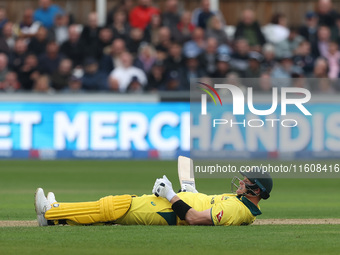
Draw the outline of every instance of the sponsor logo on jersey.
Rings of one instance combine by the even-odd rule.
[[[154,206],[156,206],[156,205],[152,200],[151,204]]]
[[[222,218],[223,214],[223,210],[221,211],[216,215],[218,222],[220,222]]]

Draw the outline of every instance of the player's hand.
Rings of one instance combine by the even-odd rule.
[[[172,184],[164,174],[163,177],[163,178],[156,179],[152,192],[152,193],[158,197],[159,196],[165,198],[170,202],[171,200],[176,194],[173,189],[172,186]]]
[[[187,192],[198,193],[198,192],[192,185],[188,184],[182,184],[181,188],[181,192]]]

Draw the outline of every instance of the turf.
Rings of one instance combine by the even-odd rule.
[[[72,227],[66,226],[62,227],[28,228],[2,228],[0,232],[0,254],[58,254],[175,254],[241,254],[246,253],[266,255],[281,254],[339,254],[339,227],[330,225],[320,225],[318,226],[259,226],[237,227],[224,227],[170,226],[166,227],[156,226],[108,226],[86,227]]]
[[[238,254],[249,251],[253,254],[339,254],[340,225],[319,225],[273,226],[221,227],[175,226],[135,226],[49,227],[45,228],[31,227],[0,227],[0,254],[140,254],[175,254]],[[34,190],[38,187],[42,187],[47,191],[55,191],[58,200],[67,202],[95,200],[109,194],[133,194],[140,195],[150,193],[155,179],[165,174],[172,180],[175,188],[179,188],[177,178],[177,162],[171,161],[0,161],[0,220],[35,220],[33,201]],[[339,198],[340,190],[339,179],[275,179],[271,198],[260,203],[263,214],[257,218],[340,218],[340,205]],[[210,194],[230,192],[230,179],[197,179],[197,187],[201,192]]]

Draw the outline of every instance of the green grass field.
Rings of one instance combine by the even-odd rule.
[[[281,225],[236,227],[160,226],[100,226],[74,227],[64,226],[40,228],[36,227],[0,227],[0,254],[142,254],[193,254],[239,254],[246,251],[256,254],[339,254],[340,246],[340,225]],[[35,189],[41,186],[46,192],[54,190],[58,201],[68,202],[96,200],[110,194],[150,194],[155,179],[165,174],[172,180],[175,189],[179,188],[177,177],[177,162],[173,161],[0,161],[0,220],[35,220],[35,214],[33,202]],[[340,218],[340,187],[339,179],[275,179],[273,191],[269,200],[261,202],[262,215],[257,219],[316,218]],[[230,192],[230,179],[197,179],[197,187],[200,192],[211,194]]]

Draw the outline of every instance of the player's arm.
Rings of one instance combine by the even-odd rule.
[[[172,205],[172,209],[181,220],[184,220],[191,225],[213,225],[211,217],[211,213],[209,209],[204,211],[197,211],[191,207],[178,197],[173,190],[172,185],[165,175],[161,179],[157,179],[154,185],[152,192],[154,195],[166,198]]]
[[[211,211],[212,210],[208,209],[204,211],[197,211],[193,208],[191,208],[185,212],[184,210],[184,217],[186,222],[190,225],[213,225],[212,219],[211,216]],[[183,205],[182,203],[186,204],[184,203],[186,202],[182,201],[176,194],[170,202],[172,203],[174,209],[174,204],[179,203],[178,207],[184,206]],[[180,212],[182,211],[180,207],[179,209],[179,213]],[[175,210],[174,210],[178,216],[181,218],[180,215],[179,216]]]

